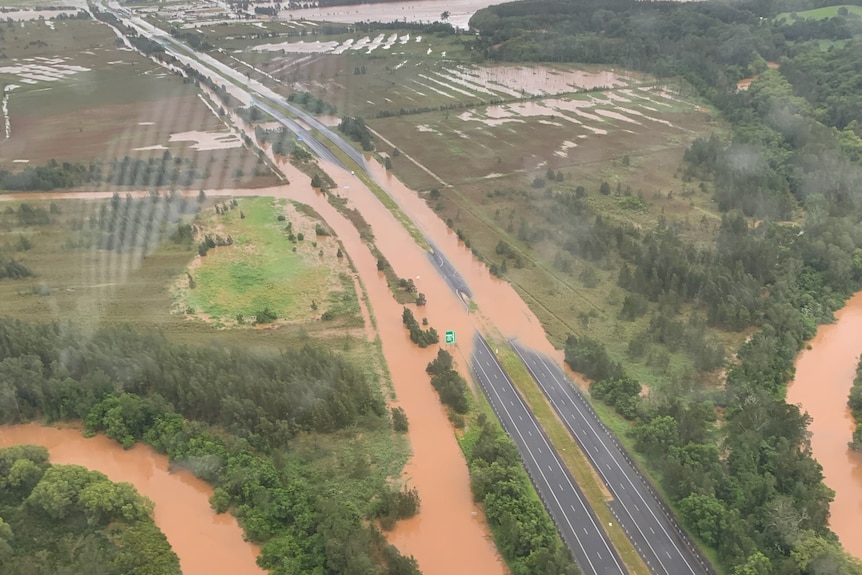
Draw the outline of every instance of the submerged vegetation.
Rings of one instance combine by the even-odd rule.
[[[22,445],[0,450],[0,567],[6,575],[54,575],[80,573],[100,573],[106,575],[181,575],[179,561],[166,539],[152,521],[153,504],[127,483],[112,483],[104,474],[73,465],[50,465],[45,447]]]

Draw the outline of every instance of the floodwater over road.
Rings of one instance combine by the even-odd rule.
[[[852,451],[847,446],[855,426],[847,402],[862,346],[862,292],[858,292],[836,316],[837,322],[820,327],[811,343],[812,349],[803,351],[797,360],[795,380],[788,386],[787,401],[792,404],[800,404],[803,411],[808,412],[812,419],[810,426],[813,455],[823,468],[825,483],[837,493],[831,506],[830,527],[838,536],[845,549],[856,557],[862,558],[862,532],[859,528],[862,515],[862,453]]]
[[[213,491],[206,483],[186,471],[168,472],[168,458],[141,444],[125,451],[121,445],[103,436],[84,438],[79,429],[45,427],[34,423],[14,426],[0,426],[0,448],[21,444],[41,445],[49,450],[51,464],[76,464],[103,473],[113,482],[128,482],[155,503],[154,518],[156,525],[162,530],[180,561],[183,575],[243,575],[266,574],[256,563],[259,548],[243,540],[243,532],[231,514],[216,514],[211,508],[208,501]]]

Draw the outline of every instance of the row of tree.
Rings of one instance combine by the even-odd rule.
[[[484,414],[479,414],[466,449],[471,481],[471,488],[475,501],[482,504],[488,522],[494,534],[499,551],[505,557],[513,575],[574,575],[581,573],[573,561],[569,550],[563,544],[555,527],[543,505],[533,490],[530,480],[521,463],[515,446],[511,439],[503,433],[499,426],[488,421]]]
[[[410,309],[404,306],[402,316],[403,324],[408,328],[411,341],[423,348],[439,342],[439,335],[435,328],[431,327],[424,331]]]

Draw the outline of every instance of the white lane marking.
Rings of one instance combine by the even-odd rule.
[[[531,450],[527,449],[527,451],[537,468],[545,483],[549,487],[552,497],[562,513],[566,522],[576,541],[594,574],[599,572],[590,560],[584,547],[577,535],[554,490],[550,488],[549,482]],[[614,561],[620,573],[624,574],[625,572],[610,550],[605,536],[596,523],[578,492],[572,484],[567,474],[566,480],[597,533],[599,533],[604,544]],[[511,421],[511,415],[505,406],[499,394],[495,388],[491,388],[509,418]],[[526,441],[521,433],[519,428],[515,425],[515,431],[521,439],[526,446]],[[561,470],[565,469],[555,454],[551,451],[555,459]],[[480,340],[490,354],[490,349],[481,337]],[[531,422],[538,432],[538,424],[532,419]],[[545,445],[550,449],[546,439],[540,434]],[[487,379],[487,373],[482,369],[480,364],[480,368]],[[518,396],[520,402],[526,410],[526,407]]]
[[[624,476],[637,495],[641,500],[670,543],[675,549],[692,574],[697,574],[656,515],[636,487],[629,476],[623,469],[616,457],[606,444],[604,440],[596,430],[591,420],[587,418],[576,402],[573,407],[588,424],[590,429],[605,449],[611,456],[618,469]],[[658,554],[627,507],[624,502],[619,501],[623,508],[632,520],[665,573],[670,573],[661,560]],[[551,398],[550,394],[541,380],[527,363],[526,359],[517,348],[513,346],[517,353],[551,402],[556,409],[556,402]],[[555,373],[548,368],[554,381],[559,389],[565,389],[564,384],[560,382]],[[602,476],[607,485],[611,485],[600,468],[594,462],[594,466]],[[640,511],[636,504],[635,509]]]

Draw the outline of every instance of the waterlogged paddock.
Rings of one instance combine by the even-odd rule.
[[[677,146],[702,127],[709,117],[694,104],[679,101],[660,86],[628,85],[624,88],[596,91],[470,108],[459,112],[447,111],[377,119],[368,122],[384,141],[382,148],[395,147],[417,161],[401,159],[394,162],[395,170],[412,187],[425,189],[443,184],[456,185],[488,178],[495,179],[511,175],[519,185],[528,185],[548,168],[556,169],[622,158],[626,154],[635,155],[668,146]]]

